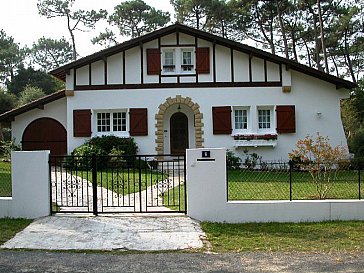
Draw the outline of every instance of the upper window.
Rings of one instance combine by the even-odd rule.
[[[183,72],[188,71],[186,72],[192,71],[194,66],[193,63],[193,51],[189,50],[183,50],[182,53],[182,61],[181,68]]]
[[[126,111],[122,111],[118,110],[120,111],[97,112],[96,117],[96,129],[97,133],[123,133],[127,132],[127,118]]]
[[[170,51],[164,51],[163,58],[163,71],[166,72],[174,72],[175,70],[175,62],[174,51],[172,50],[168,50]]]

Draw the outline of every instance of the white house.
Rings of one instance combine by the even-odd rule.
[[[21,144],[24,150],[37,149],[50,149],[53,154],[68,153],[92,137],[111,134],[122,137],[134,137],[142,154],[182,154],[186,148],[215,147],[224,147],[243,157],[245,153],[256,153],[266,160],[286,159],[297,141],[308,135],[320,134],[329,137],[333,145],[346,145],[340,114],[340,100],[349,96],[349,92],[356,84],[263,51],[179,24],[175,24],[104,50],[65,65],[50,72],[54,76],[66,82],[66,90],[60,91],[29,104],[1,115],[1,123],[11,123],[13,137]]]

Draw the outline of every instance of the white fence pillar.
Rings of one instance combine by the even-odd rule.
[[[23,152],[12,152],[12,163],[11,167],[12,185],[12,198],[0,198],[0,217],[25,218],[33,219],[34,218],[50,215],[50,191],[49,168],[48,162],[49,160],[49,151],[39,151]]]

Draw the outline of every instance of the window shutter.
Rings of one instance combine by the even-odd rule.
[[[232,130],[231,123],[231,107],[229,106],[223,106],[221,107],[212,107],[213,121],[213,134],[231,134]]]
[[[277,122],[277,133],[294,133],[296,132],[295,113],[295,106],[293,105],[286,105],[284,106],[276,106]]]
[[[210,72],[210,48],[206,47],[202,48],[197,48],[196,51],[196,72],[199,74],[209,74]]]
[[[89,109],[85,109],[83,110],[74,110],[73,113],[73,125],[74,137],[90,137],[91,135],[91,110]]]
[[[130,135],[133,136],[147,136],[148,134],[147,112],[147,108],[134,108],[130,109]]]
[[[147,49],[147,74],[150,75],[159,75],[161,70],[161,66],[160,53],[159,49],[151,48],[153,49]]]

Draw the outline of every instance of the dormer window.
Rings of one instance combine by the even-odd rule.
[[[172,50],[167,50],[169,51],[164,51],[163,58],[163,71],[166,72],[175,72],[175,62],[174,51]]]

